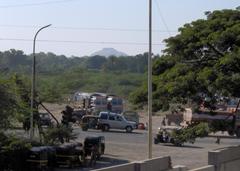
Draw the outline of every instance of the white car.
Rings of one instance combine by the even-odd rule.
[[[132,132],[133,129],[137,128],[137,126],[136,122],[128,121],[126,120],[124,116],[119,114],[108,112],[100,112],[99,117],[98,123],[100,128],[103,130],[101,131],[108,131],[110,129],[125,129],[127,133],[128,132]]]

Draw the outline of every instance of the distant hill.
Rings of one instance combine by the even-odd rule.
[[[128,56],[126,53],[115,50],[117,49],[111,48],[103,48],[102,50],[95,52],[92,54],[90,55],[93,56],[106,56],[104,57],[114,56],[118,57],[123,56]]]

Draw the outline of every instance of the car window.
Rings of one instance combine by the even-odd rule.
[[[117,121],[122,121],[122,117],[118,116],[116,118]]]
[[[109,116],[105,113],[101,113],[100,118],[101,119],[107,119],[108,117]]]
[[[117,105],[117,99],[112,99],[111,103],[113,104],[111,105]]]
[[[114,115],[110,115],[109,118],[109,120],[115,120],[115,116]]]
[[[102,105],[106,105],[107,104],[107,100],[105,99],[102,100]]]
[[[96,100],[95,103],[97,105],[101,105],[101,101],[100,100]]]
[[[122,99],[118,99],[118,104],[120,105],[124,104],[123,103]]]

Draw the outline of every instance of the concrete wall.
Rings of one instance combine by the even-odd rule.
[[[215,167],[213,165],[210,165],[206,166],[199,168],[191,170],[189,171],[215,171]]]
[[[209,151],[208,156],[208,164],[216,166],[215,167],[216,171],[239,171],[240,169],[240,146],[232,146],[234,147],[230,147],[216,150],[212,151]]]
[[[150,160],[146,160],[137,162],[130,163],[117,166],[110,167],[96,170],[94,171],[188,171],[240,171],[240,146],[233,146],[235,147],[231,147],[210,151],[208,154],[208,163],[209,165],[199,168],[191,170],[189,170],[184,166],[176,166],[172,167],[171,163],[171,159],[168,155],[168,157],[163,157],[155,158]]]
[[[156,158],[142,161],[137,163],[137,167],[138,167],[136,171],[165,171],[171,169],[171,161],[170,157],[158,157],[160,158]]]
[[[187,171],[188,170],[186,166],[181,165],[177,165],[173,167],[170,171]]]
[[[171,159],[168,155],[167,157],[161,157],[147,160],[126,164],[115,166],[105,168],[101,169],[93,170],[96,171],[166,171],[172,168],[171,165]]]
[[[124,164],[110,167],[99,169],[93,170],[96,171],[135,171],[136,164],[134,163],[127,163],[129,164]]]

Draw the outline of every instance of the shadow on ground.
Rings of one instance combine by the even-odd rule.
[[[102,132],[101,130],[97,130],[91,129],[92,130],[88,130],[88,132],[101,133],[106,133],[104,132],[108,133],[112,133],[127,134],[143,134],[143,132],[135,132],[133,129],[133,132],[129,133],[128,133],[124,130],[115,130],[111,129],[113,130],[110,129],[109,131]]]
[[[189,145],[185,144],[181,146],[176,146],[172,144],[164,144],[163,146],[171,147],[176,148],[190,148],[197,149],[201,149],[204,148],[199,146]]]
[[[96,169],[105,168],[103,167],[108,167],[116,165],[125,164],[130,162],[128,160],[120,159],[115,158],[107,156],[103,156],[99,161],[97,161],[96,165],[93,167],[77,167],[72,169],[68,168],[57,168],[53,170],[56,171],[88,171]]]

